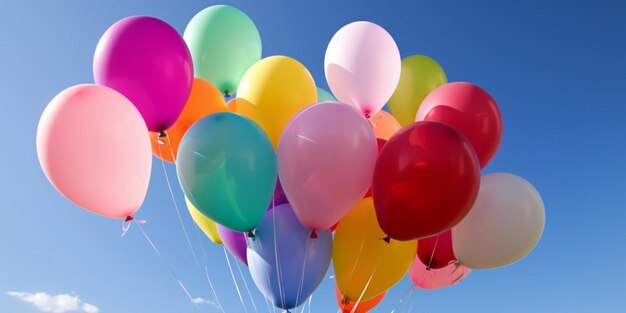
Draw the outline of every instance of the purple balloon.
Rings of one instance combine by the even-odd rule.
[[[247,266],[247,245],[246,240],[247,234],[235,231],[216,223],[218,233],[225,247],[240,261]],[[270,203],[267,210],[268,212],[273,209],[273,207],[288,203],[286,197],[279,180],[277,181],[272,203]]]
[[[234,231],[221,225],[216,223],[218,233],[224,245],[236,258],[238,260],[247,266],[247,251],[246,234],[241,232]]]
[[[137,108],[143,117],[150,131],[163,131],[171,127],[178,117],[185,105],[190,93],[193,80],[193,67],[190,53],[183,39],[176,30],[166,23],[156,18],[145,16],[133,16],[121,20],[110,26],[99,41],[94,55],[93,66],[94,77],[96,84],[107,86],[116,90],[128,98]]]

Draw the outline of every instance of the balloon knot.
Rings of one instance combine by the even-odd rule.
[[[157,143],[162,146],[165,146],[166,144],[165,138],[167,138],[167,134],[163,131],[159,131],[158,136]]]
[[[363,114],[365,115],[365,118],[370,119],[371,117],[372,116],[368,113]]]
[[[388,237],[382,238],[386,243],[390,243],[390,238],[391,240],[390,236],[386,236]]]
[[[247,231],[247,237],[249,238],[253,238],[254,240],[255,236],[255,235],[253,231],[249,231],[248,233]]]
[[[342,305],[346,305],[349,304],[350,300],[348,298],[344,297],[342,297],[341,302]]]
[[[309,238],[313,239],[317,239],[318,237],[318,236],[315,230],[312,230],[312,231]]]
[[[232,96],[231,95],[229,91],[227,89],[224,93],[224,96],[228,98]]]
[[[128,222],[133,220],[134,218],[131,216],[127,216],[124,221],[124,222]]]

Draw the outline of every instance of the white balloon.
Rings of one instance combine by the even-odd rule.
[[[502,173],[495,173],[482,176],[479,194],[473,207],[465,218],[452,229],[453,250],[460,263],[469,268],[476,269],[483,269],[503,266],[515,262],[529,253],[534,247],[540,238],[545,224],[545,210],[540,195],[532,185],[521,177],[512,174]]]

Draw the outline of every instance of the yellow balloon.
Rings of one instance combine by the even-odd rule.
[[[447,83],[447,78],[442,68],[436,61],[429,57],[421,55],[413,55],[403,59],[401,63],[401,74],[399,82],[392,96],[388,102],[389,108],[396,119],[404,126],[414,122],[418,108],[426,96],[433,90],[442,85]]]
[[[281,132],[291,118],[304,107],[317,102],[317,91],[314,80],[308,70],[301,63],[294,59],[286,56],[272,56],[263,59],[254,64],[245,74],[241,81],[237,90],[237,100],[229,106],[232,110],[251,119],[263,128],[276,148]]]
[[[218,233],[217,228],[215,222],[210,219],[203,214],[198,210],[195,207],[189,200],[186,196],[185,198],[185,202],[191,216],[194,221],[212,242],[216,244],[221,244],[223,243]]]
[[[333,243],[333,263],[337,284],[342,295],[349,300],[356,301],[361,297],[361,301],[370,299],[390,288],[402,278],[408,270],[417,252],[417,240],[411,241],[399,241],[390,239],[388,244],[384,239],[387,235],[380,229],[377,221],[372,197],[364,199],[347,215],[340,221],[336,230]]]

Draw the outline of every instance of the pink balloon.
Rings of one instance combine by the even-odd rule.
[[[468,268],[463,266],[457,262],[452,263],[440,269],[429,269],[426,265],[422,263],[419,257],[416,257],[409,271],[409,275],[415,286],[424,289],[435,289],[447,287],[459,282],[469,275],[471,270]]]
[[[394,40],[386,30],[374,23],[363,21],[351,23],[341,28],[332,38],[327,48],[325,56],[325,69],[326,79],[331,90],[339,101],[354,106],[364,114],[370,116],[375,114],[382,108],[392,95],[399,81],[401,69],[401,60],[399,50]]]
[[[278,174],[286,195],[301,223],[307,227],[316,230],[327,230],[336,223],[360,201],[370,186],[377,155],[377,142],[373,131],[366,118],[353,108],[345,104],[334,102],[323,102],[305,108],[290,121],[282,133],[277,149],[278,165]]]
[[[114,90],[104,86],[92,85],[77,85],[64,90],[49,103],[42,115],[37,129],[37,151],[41,167],[49,180],[60,193],[79,206],[94,213],[111,218],[123,218],[131,215],[139,209],[145,197],[150,177],[152,159],[150,141],[147,127],[139,112],[129,100]]]

